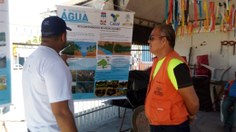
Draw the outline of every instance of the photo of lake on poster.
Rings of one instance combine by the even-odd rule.
[[[63,50],[62,53],[63,54],[71,55],[72,57],[81,58],[95,58],[96,56],[96,42],[85,42],[77,41],[79,42],[75,41],[69,41],[71,42],[67,42],[68,47]]]
[[[99,41],[98,44],[98,55],[130,55],[131,45],[131,43],[127,42],[117,42],[103,41]]]

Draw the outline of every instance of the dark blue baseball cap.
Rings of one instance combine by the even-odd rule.
[[[52,16],[45,18],[42,23],[41,26],[41,33],[43,37],[58,35],[61,33],[67,32],[65,31],[67,30],[71,31],[71,28],[67,27],[65,21],[59,17],[57,16]]]

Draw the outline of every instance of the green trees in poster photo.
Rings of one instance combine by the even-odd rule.
[[[68,42],[67,43],[68,47],[65,48],[62,52],[62,54],[73,55],[74,55],[75,51],[80,51],[81,49],[81,47],[75,44],[75,42],[70,41]]]

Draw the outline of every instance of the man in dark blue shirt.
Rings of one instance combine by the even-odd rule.
[[[225,91],[222,107],[223,118],[225,119],[223,119],[224,125],[224,132],[232,132],[233,124],[234,126],[234,121],[236,118],[236,71],[235,73],[235,80],[232,80],[227,83],[225,87]]]

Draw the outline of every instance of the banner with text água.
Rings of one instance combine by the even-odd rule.
[[[128,78],[130,59],[130,53],[132,38],[134,13],[132,12],[111,11],[105,10],[99,10],[91,8],[76,6],[57,6],[57,15],[66,21],[68,27],[69,27],[73,30],[67,32],[68,46],[65,50],[62,51],[62,54],[67,54],[69,58],[67,61],[73,77],[73,85],[72,90],[74,99],[104,98],[108,97],[110,98],[121,97],[125,95],[127,88]]]

